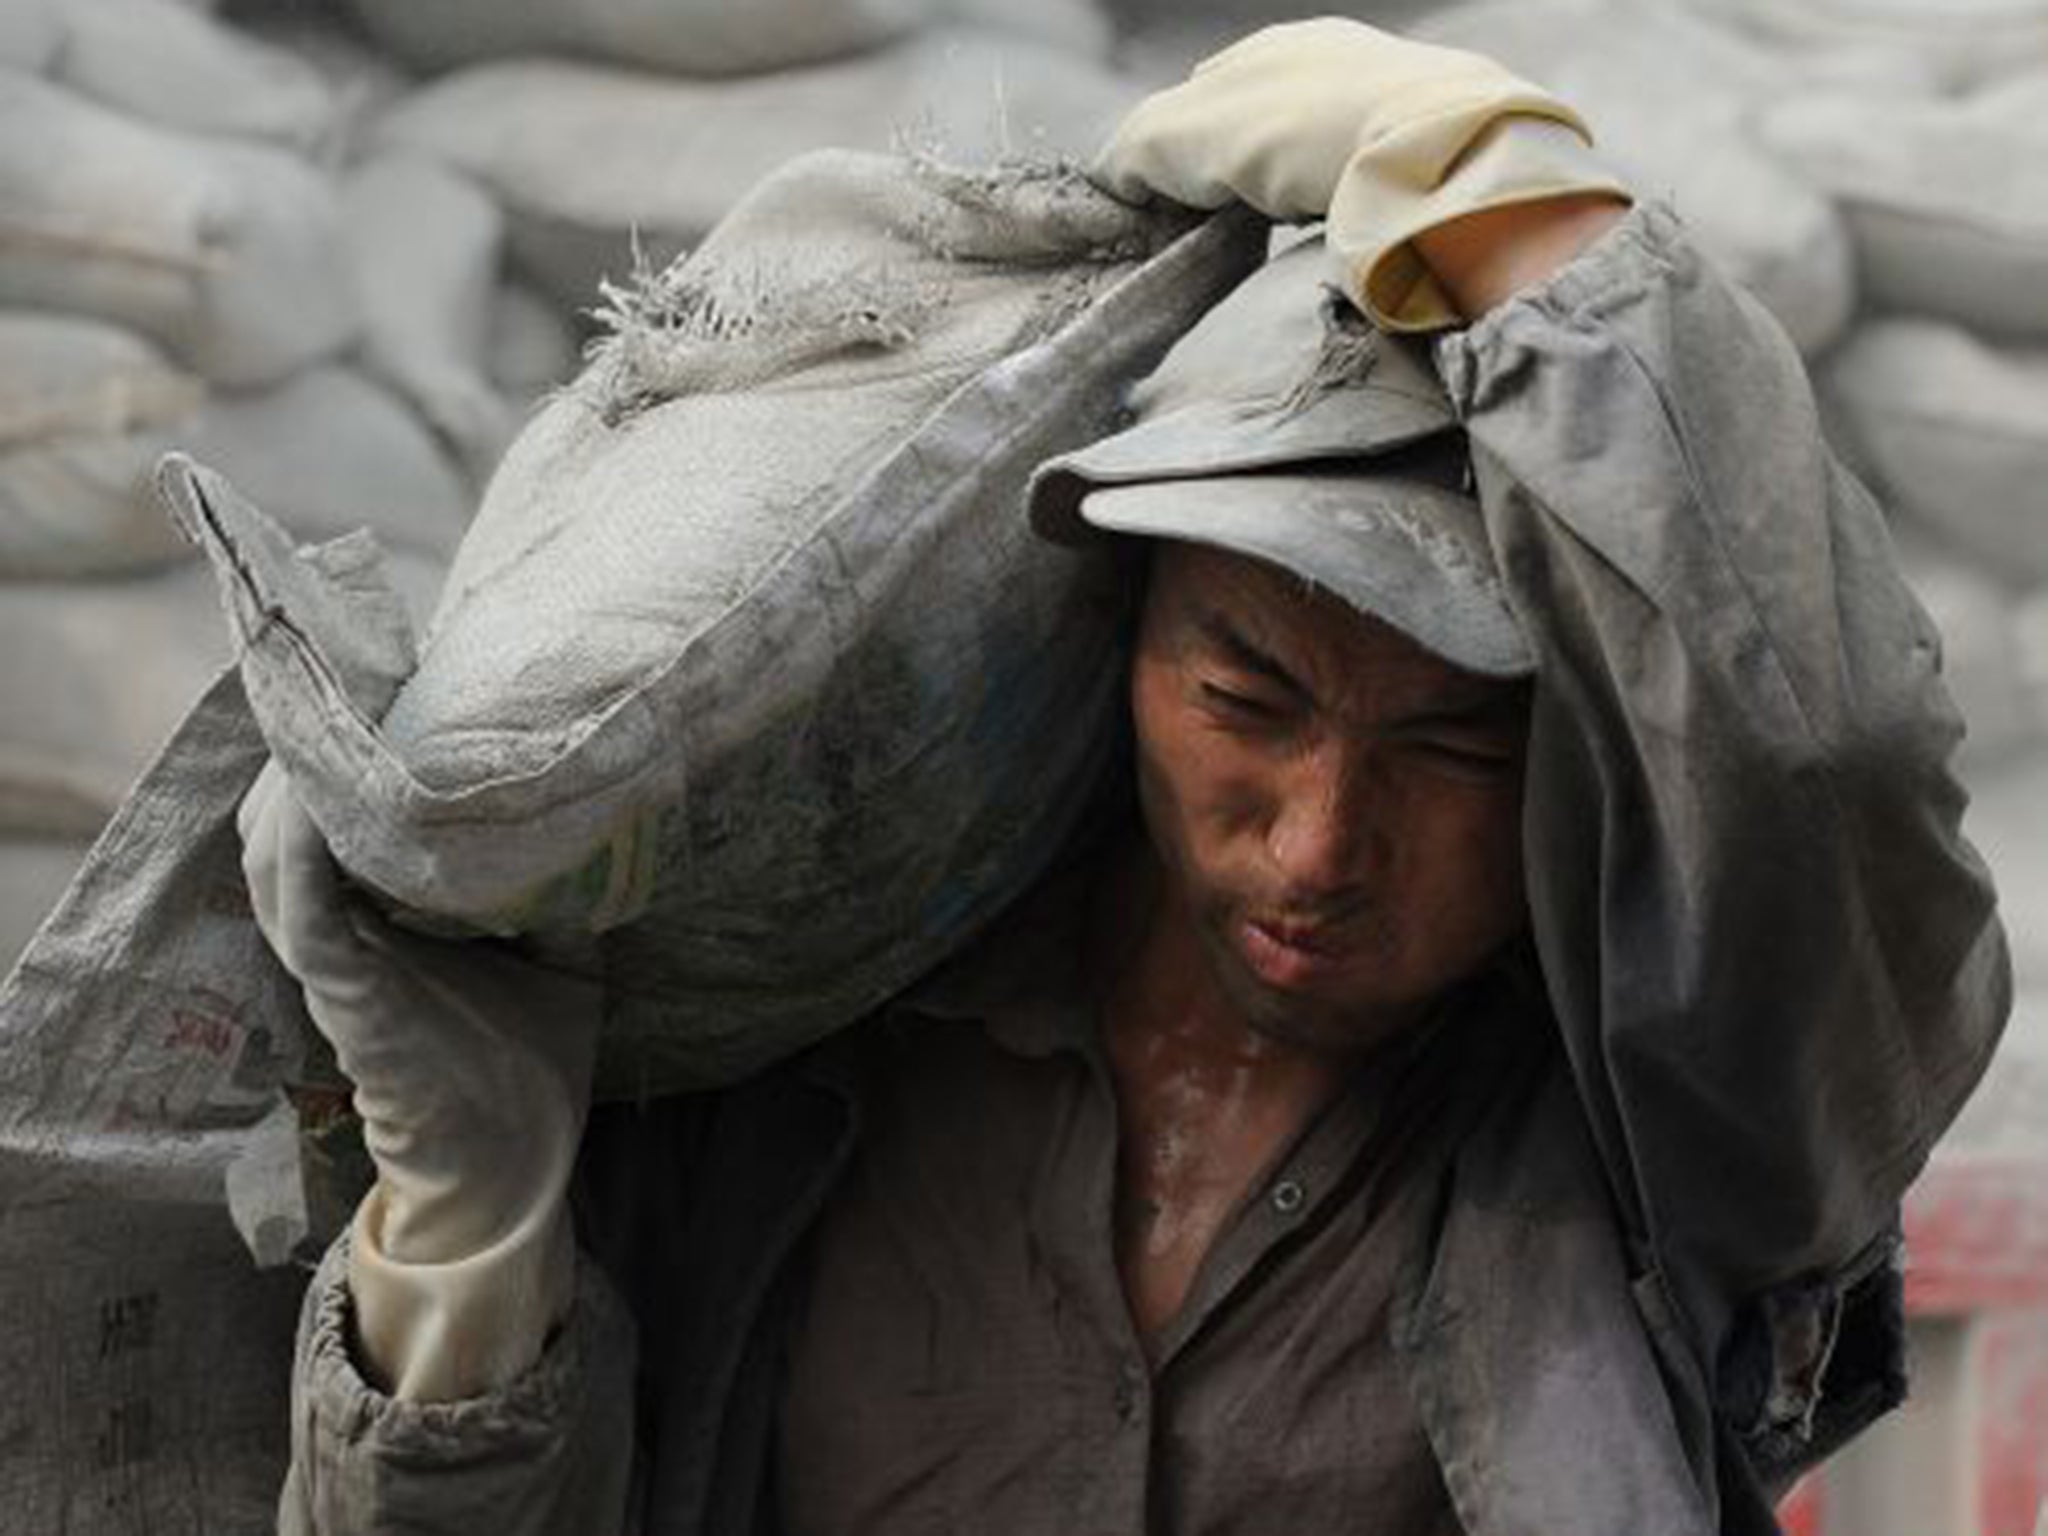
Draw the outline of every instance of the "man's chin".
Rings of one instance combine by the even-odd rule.
[[[1222,952],[1216,957],[1225,990],[1253,1032],[1276,1043],[1315,1050],[1353,1052],[1378,1046],[1420,1015],[1420,1010],[1406,1005],[1390,1005],[1377,998],[1363,998],[1292,977],[1289,982],[1268,979],[1227,946],[1218,946]],[[1330,979],[1358,983],[1354,969],[1334,973]]]

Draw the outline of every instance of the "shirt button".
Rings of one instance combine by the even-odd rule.
[[[1299,1210],[1306,1200],[1306,1190],[1300,1182],[1292,1179],[1284,1179],[1273,1187],[1270,1198],[1273,1209],[1284,1215],[1289,1215]]]
[[[1112,1398],[1114,1410],[1118,1419],[1128,1424],[1136,1417],[1141,1402],[1144,1377],[1141,1368],[1127,1363],[1119,1371]]]

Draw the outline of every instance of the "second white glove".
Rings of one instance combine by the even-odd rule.
[[[273,762],[247,796],[238,817],[256,921],[283,963],[304,986],[308,1009],[355,1088],[354,1102],[379,1176],[352,1225],[349,1274],[359,1336],[370,1365],[397,1397],[445,1401],[502,1387],[532,1364],[573,1295],[574,1252],[565,1199],[585,1119],[602,1000],[594,984],[535,965],[498,943],[434,941],[398,931],[349,894],[322,838]]]

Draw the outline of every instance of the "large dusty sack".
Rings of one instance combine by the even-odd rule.
[[[200,711],[179,732],[174,790],[137,796],[93,853],[0,993],[0,1371],[9,1387],[0,1405],[0,1524],[10,1531],[175,1532],[198,1536],[255,1536],[275,1529],[275,1499],[287,1451],[289,1358],[300,1273],[257,1273],[221,1202],[224,1179],[301,1064],[307,1029],[292,985],[252,938],[231,825],[202,858],[161,861],[197,824],[219,828],[264,748],[243,710]],[[61,994],[77,1009],[55,1016],[46,1004]],[[194,980],[211,974],[231,980],[228,990]],[[238,701],[232,676],[215,691]]]
[[[385,388],[349,368],[325,366],[305,371],[272,390],[221,396],[174,444],[219,465],[265,504],[298,540],[319,542],[366,526],[387,549],[417,554],[444,566],[467,525],[474,502],[473,489],[418,414]]]
[[[441,160],[476,178],[506,207],[514,254],[560,302],[587,306],[600,278],[630,271],[635,236],[656,263],[694,244],[762,177],[795,155],[825,146],[885,151],[907,139],[953,160],[978,163],[1005,153],[1084,156],[1096,150],[1138,93],[1135,85],[1087,61],[986,30],[958,28],[934,33],[861,58],[753,79],[713,82],[676,80],[592,65],[533,61],[476,67],[438,82],[401,103],[376,129],[374,142]]]
[[[1905,101],[1844,94],[1790,100],[1763,118],[1760,130],[1771,147],[1842,206],[1855,237],[1864,289],[1875,302],[1897,309],[1942,316],[1985,329],[2048,337],[2048,73],[2038,73],[1972,98]]]
[[[2018,586],[2048,579],[2048,351],[1995,350],[1957,328],[1930,321],[1893,320],[1864,325],[1829,361],[1820,381],[1831,418],[1848,437],[1856,460],[1876,478],[1894,510],[1939,533],[2007,584]]]
[[[78,317],[0,310],[0,579],[124,573],[180,561],[190,554],[146,490],[155,461],[198,415],[207,397],[203,382],[169,363],[153,344],[117,327]]]
[[[202,565],[191,564],[161,574],[124,580],[0,582],[0,677],[0,832],[87,837],[97,832],[206,686],[233,657],[209,574]],[[418,556],[394,551],[387,567],[417,614],[427,610],[439,588],[440,567]]]
[[[383,155],[355,167],[343,182],[349,244],[365,309],[365,331],[360,354],[362,365],[404,395],[482,482],[510,442],[519,418],[485,374],[504,222],[496,204],[472,182],[427,159]]]
[[[1431,39],[1488,53],[1575,105],[1592,125],[1600,149],[1641,191],[1671,200],[1703,246],[1771,310],[1806,355],[1819,353],[1843,331],[1856,303],[1853,262],[1847,231],[1827,200],[1784,170],[1753,143],[1746,126],[1753,100],[1794,85],[1793,75],[1732,38],[1715,36],[1687,18],[1613,0],[1485,0],[1434,14],[1416,30]]]
[[[360,321],[332,186],[296,156],[266,146],[145,126],[35,78],[0,72],[0,304],[41,307],[102,317],[150,335],[209,380],[240,385],[267,383],[344,347]]]
[[[1104,48],[1109,29],[1093,0],[1040,0],[1026,7],[999,0],[716,0],[528,0],[513,6],[498,0],[351,0],[354,9],[383,47],[419,66],[437,68],[518,55],[566,54],[700,77],[751,75],[845,57],[877,48],[954,14],[998,23],[1056,46]]]
[[[63,41],[52,72],[53,78],[87,96],[144,119],[193,131],[259,137],[310,150],[333,129],[335,104],[319,73],[300,59],[170,0],[65,0]]]
[[[242,672],[264,731],[346,868],[406,911],[500,933],[601,934],[610,1023],[607,1082],[630,1089],[669,1087],[741,1073],[859,1016],[956,947],[1042,871],[1114,757],[1125,586],[1111,562],[1038,543],[1017,504],[1031,467],[1111,426],[1125,386],[1264,251],[1263,231],[1235,214],[1168,241],[1184,214],[1128,210],[1066,172],[969,176],[887,158],[821,153],[778,173],[691,258],[639,292],[615,294],[617,334],[576,386],[537,416],[504,461],[458,557],[415,669],[404,633],[341,624],[327,586],[224,481],[196,468],[167,474],[167,492],[214,558],[246,648]]]
[[[1913,57],[1933,69],[1952,89],[2038,65],[2048,54],[2048,0],[1798,0],[1689,0],[1700,13],[1735,25],[1761,40],[1787,50],[1822,56],[1877,52]]]

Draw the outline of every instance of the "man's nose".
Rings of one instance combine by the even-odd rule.
[[[1305,753],[1284,777],[1268,828],[1268,852],[1291,897],[1327,903],[1338,901],[1362,888],[1367,873],[1371,837],[1368,775],[1365,764],[1348,752],[1326,748]]]

